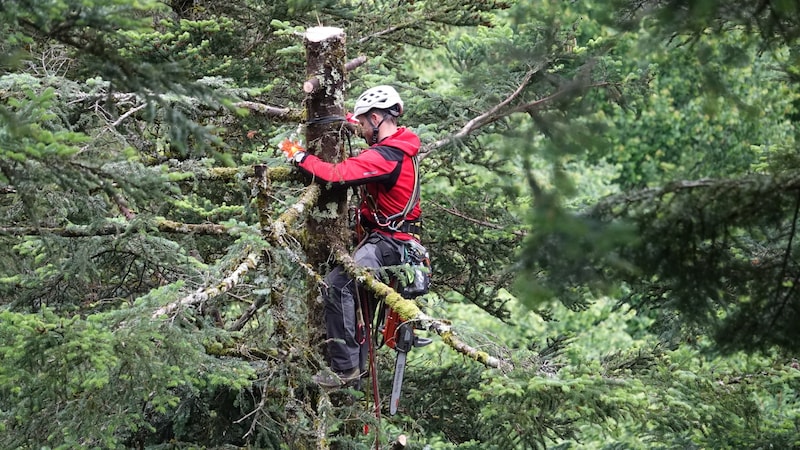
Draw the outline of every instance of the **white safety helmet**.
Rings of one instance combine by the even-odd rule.
[[[362,93],[355,102],[353,116],[357,117],[366,113],[375,108],[389,111],[395,118],[403,113],[403,102],[396,90],[392,87],[387,85],[381,85],[369,89]]]

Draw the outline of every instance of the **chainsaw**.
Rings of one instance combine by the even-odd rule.
[[[378,330],[381,332],[385,345],[397,351],[392,389],[390,400],[390,414],[393,415],[397,412],[404,375],[406,364],[407,354],[414,347],[422,347],[431,343],[431,339],[419,337],[415,335],[413,326],[408,322],[403,322],[399,314],[387,305],[385,313],[385,319],[382,328]]]

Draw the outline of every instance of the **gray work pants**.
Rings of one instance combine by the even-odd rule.
[[[356,292],[357,284],[341,267],[336,267],[326,277],[327,288],[324,297],[324,316],[327,334],[327,344],[332,371],[345,372],[359,366],[363,373],[367,359],[369,336],[364,336],[365,330],[358,330],[357,311],[357,302],[360,297]],[[377,233],[371,233],[363,243],[355,250],[354,257],[356,264],[362,267],[377,268],[387,266],[399,265],[402,257],[402,245],[391,238]],[[374,300],[369,296],[369,311],[364,310],[364,320],[370,320],[375,309]],[[362,302],[367,299],[361,298]]]

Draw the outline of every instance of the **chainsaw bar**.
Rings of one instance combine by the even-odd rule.
[[[396,361],[390,403],[390,415],[395,415],[398,409],[400,396],[406,364],[407,352],[402,352],[398,351]]]
[[[397,352],[392,390],[390,401],[390,415],[396,414],[398,408],[400,395],[406,366],[407,354],[414,347],[421,347],[429,344],[432,340],[425,338],[420,338],[414,335],[413,327],[408,323],[402,323],[397,328],[394,343],[394,348]]]

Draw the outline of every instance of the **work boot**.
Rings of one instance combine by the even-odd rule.
[[[360,379],[361,374],[358,366],[352,369],[340,372],[335,372],[329,369],[324,369],[312,376],[312,380],[321,387],[325,389],[333,389],[348,386],[357,383]]]

